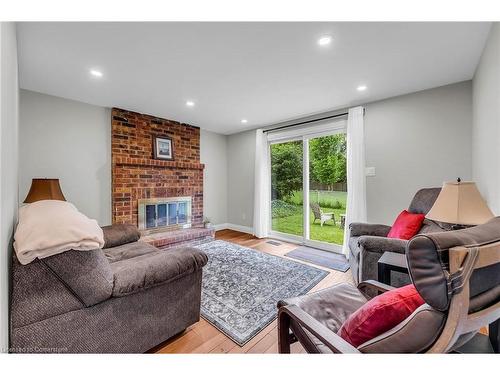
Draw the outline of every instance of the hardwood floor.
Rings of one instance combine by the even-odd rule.
[[[174,337],[158,347],[153,351],[156,353],[277,353],[277,344],[278,340],[277,329],[277,321],[275,320],[245,345],[241,347],[235,343],[201,317],[199,322],[191,326],[179,335]],[[216,232],[216,239],[223,240],[259,250],[266,253],[281,256],[294,249],[298,246],[280,241],[281,245],[277,246],[266,243],[266,239],[259,239],[251,235],[231,230],[224,230]],[[316,291],[341,282],[352,282],[350,271],[344,273],[313,265],[316,267],[321,268],[329,272],[329,275],[322,280],[312,291]],[[303,353],[304,351],[300,344],[296,343],[292,345],[292,353]]]

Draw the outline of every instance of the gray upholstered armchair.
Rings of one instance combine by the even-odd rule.
[[[356,285],[363,281],[372,279],[377,280],[377,263],[384,252],[389,251],[404,254],[408,241],[386,237],[392,227],[381,224],[353,223],[350,226],[349,250],[350,248],[349,260],[352,274]],[[439,188],[425,188],[418,191],[415,195],[408,209],[409,213],[420,213],[427,214],[437,198],[441,189]],[[441,227],[435,223],[426,219],[424,222],[419,234],[444,231]]]

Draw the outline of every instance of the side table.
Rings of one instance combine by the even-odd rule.
[[[391,286],[391,271],[395,271],[403,273],[408,274],[408,270],[405,255],[403,254],[392,252],[385,252],[382,256],[378,261],[378,281]]]

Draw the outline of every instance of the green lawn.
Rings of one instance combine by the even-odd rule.
[[[312,211],[310,213],[310,239],[325,242],[342,245],[343,241],[343,236],[344,230],[340,228],[340,214],[345,214],[346,198],[347,194],[344,192],[329,192],[324,191],[320,192],[310,192],[310,202],[319,202],[323,212],[333,212],[337,221],[336,227],[332,221],[327,221],[322,228],[318,219],[313,225],[314,215]],[[283,217],[275,217],[272,221],[272,229],[279,232],[303,236],[303,216],[301,212],[302,196],[302,191],[295,193],[293,197],[287,201],[293,203],[297,208],[298,213]],[[339,206],[340,204],[341,208],[329,208]]]

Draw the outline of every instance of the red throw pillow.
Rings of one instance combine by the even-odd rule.
[[[339,331],[338,335],[348,342],[357,347],[366,342],[391,329],[400,323],[413,313],[424,301],[416,290],[413,284],[389,291],[377,296],[370,300],[355,312],[344,322]]]
[[[425,218],[425,214],[412,214],[405,210],[399,214],[394,223],[390,231],[387,236],[389,238],[396,238],[401,239],[408,240],[418,233],[420,229]]]

